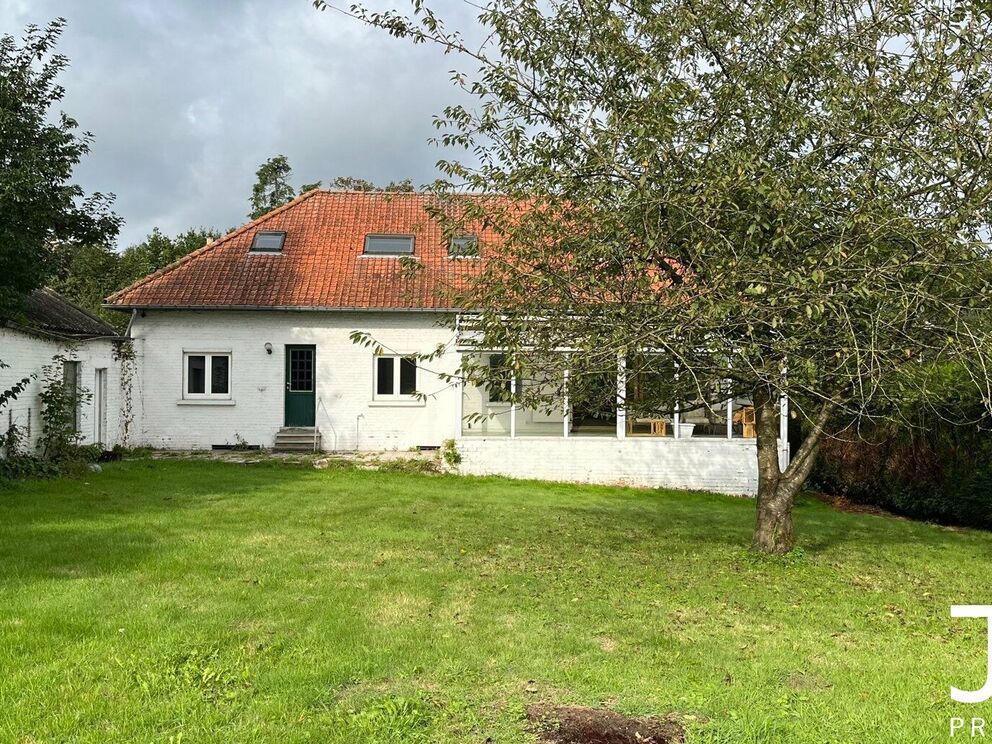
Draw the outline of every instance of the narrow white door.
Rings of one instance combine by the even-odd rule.
[[[94,391],[94,417],[95,421],[94,442],[104,447],[107,447],[107,403],[106,399],[107,385],[107,368],[99,368],[95,370]]]

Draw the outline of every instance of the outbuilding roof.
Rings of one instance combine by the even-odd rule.
[[[94,315],[79,307],[52,290],[47,288],[33,291],[25,300],[22,309],[17,316],[6,320],[10,324],[33,332],[62,337],[80,338],[115,337],[119,335],[115,329]]]

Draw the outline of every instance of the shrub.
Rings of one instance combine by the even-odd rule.
[[[462,456],[458,450],[454,439],[448,439],[444,441],[441,451],[441,456],[448,467],[452,469],[456,468],[462,461]]]
[[[956,428],[934,422],[928,430],[898,430],[893,426],[881,425],[855,439],[842,436],[824,441],[817,467],[813,475],[813,483],[824,491],[911,517],[943,524],[969,526],[992,529],[992,435],[983,431]]]
[[[64,356],[58,354],[50,363],[42,368],[42,389],[39,395],[41,402],[42,432],[39,442],[39,446],[45,458],[56,462],[80,459],[81,454],[77,445],[82,437],[78,432],[78,413],[83,403],[89,400],[90,394],[75,380],[66,379],[66,364],[73,361]]]

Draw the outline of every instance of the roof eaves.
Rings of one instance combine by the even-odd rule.
[[[125,337],[115,331],[107,334],[75,333],[57,329],[43,327],[22,323],[8,319],[0,322],[0,328],[7,328],[28,335],[60,341],[85,341],[101,339],[116,340],[123,340]]]

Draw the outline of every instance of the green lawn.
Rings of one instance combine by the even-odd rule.
[[[337,469],[322,471],[282,465],[148,460],[120,463],[80,480],[28,483],[0,493],[0,741],[347,742],[533,742],[523,718],[524,706],[535,701],[608,706],[627,713],[685,715],[691,742],[945,742],[951,715],[981,715],[987,706],[961,706],[948,700],[949,685],[976,689],[985,679],[982,622],[949,619],[950,604],[992,602],[992,534],[950,531],[895,519],[837,513],[810,499],[799,506],[800,549],[788,558],[764,558],[747,551],[754,503],[722,496]]]

